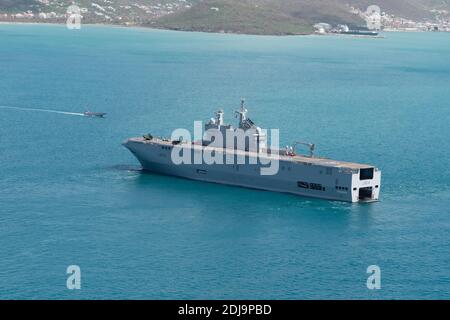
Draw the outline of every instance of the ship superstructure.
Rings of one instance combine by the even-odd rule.
[[[123,143],[138,159],[144,170],[162,174],[203,181],[271,191],[289,193],[304,196],[350,202],[370,202],[379,200],[381,184],[381,172],[376,166],[328,159],[314,155],[315,144],[297,142],[280,150],[268,146],[267,131],[256,126],[254,122],[247,117],[247,111],[242,100],[240,109],[235,113],[239,120],[238,129],[224,123],[224,110],[217,111],[214,118],[205,124],[205,132],[201,140],[195,141],[154,137],[150,135],[129,139]],[[299,144],[309,147],[309,155],[297,155],[297,148]],[[239,137],[238,132],[246,134],[241,144],[229,144],[230,138],[234,140]],[[179,155],[188,160],[182,163],[174,160],[174,155]],[[211,161],[212,154],[216,161]],[[265,169],[272,172],[264,173]],[[268,170],[270,165],[272,170]]]

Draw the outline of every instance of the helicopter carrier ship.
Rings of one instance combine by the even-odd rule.
[[[373,202],[379,200],[381,184],[381,171],[375,166],[357,163],[340,161],[314,156],[315,145],[310,143],[298,142],[284,148],[275,149],[267,146],[267,132],[256,126],[252,120],[247,117],[247,111],[242,100],[240,110],[235,112],[239,119],[238,129],[224,123],[224,114],[222,110],[216,112],[215,117],[205,124],[205,132],[200,140],[192,141],[175,138],[154,137],[150,134],[126,140],[123,145],[132,152],[142,165],[144,171],[202,181],[270,191],[288,193],[302,196],[349,202]],[[218,161],[212,163],[205,161],[196,161],[181,163],[174,161],[174,155],[182,154],[185,159],[203,159],[206,153],[220,159],[234,159],[230,162]],[[248,139],[242,144],[229,147],[225,138],[221,141],[215,141],[218,134],[234,139],[237,131],[244,132]],[[276,171],[269,174],[262,173],[272,161],[276,161]],[[309,149],[309,155],[298,154],[296,149],[300,145],[306,145]],[[243,162],[236,161],[239,156]]]

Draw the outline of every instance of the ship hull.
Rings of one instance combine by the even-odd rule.
[[[339,33],[345,35],[365,36],[374,36],[374,37],[379,35],[379,33],[374,31],[343,31]]]
[[[151,142],[136,138],[125,141],[124,146],[130,150],[140,162],[144,170],[160,174],[174,176],[194,180],[269,191],[287,193],[303,196],[332,200],[351,202],[370,202],[379,200],[381,175],[379,171],[374,172],[372,179],[361,180],[360,174],[339,168],[321,165],[313,165],[309,163],[301,163],[280,159],[278,173],[274,175],[261,175],[261,164],[249,164],[246,156],[247,164],[185,164],[177,165],[173,163],[171,156],[173,148],[170,143]],[[189,152],[194,153],[203,153],[202,149],[187,145],[183,147]]]

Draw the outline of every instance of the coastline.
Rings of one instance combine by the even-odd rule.
[[[143,25],[130,25],[116,24],[94,23],[82,23],[81,26],[94,26],[110,28],[115,28],[134,29],[154,31],[182,32],[202,33],[209,34],[231,35],[246,36],[278,37],[306,36],[316,35],[315,33],[295,34],[256,34],[248,33],[226,32],[216,32],[197,30],[189,30],[175,29],[154,27]],[[52,22],[20,21],[0,21],[0,25],[38,25],[61,26],[65,26],[65,23]]]
[[[365,36],[355,35],[335,34],[331,33],[325,34],[310,33],[298,34],[258,34],[248,33],[226,32],[219,32],[196,30],[191,30],[175,29],[154,27],[143,25],[130,25],[116,24],[94,23],[82,23],[82,26],[95,27],[134,29],[152,31],[182,32],[201,33],[210,34],[225,35],[248,36],[271,37],[286,37],[309,36],[314,36],[323,37],[330,36],[335,37],[368,38],[381,39],[386,38],[383,36]],[[25,21],[0,21],[0,25],[38,25],[59,26],[64,27],[66,23],[60,22],[47,22]],[[384,33],[435,33],[437,32],[418,30],[397,30],[390,29],[381,31]],[[449,33],[447,32],[438,32],[441,33]]]

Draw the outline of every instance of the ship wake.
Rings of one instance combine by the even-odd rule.
[[[85,116],[85,114],[83,113],[79,113],[64,111],[47,109],[29,108],[22,107],[4,106],[0,106],[1,109],[19,110],[24,111],[30,111],[43,112],[60,114],[78,116]]]

